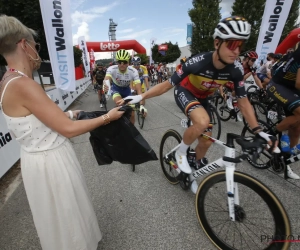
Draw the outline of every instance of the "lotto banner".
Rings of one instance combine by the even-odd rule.
[[[190,45],[192,44],[192,38],[193,28],[193,24],[187,24],[187,37],[186,41],[187,39],[187,44]]]
[[[69,91],[75,91],[76,84],[75,83],[75,72],[73,51],[72,28],[71,15],[70,11],[71,7],[70,4],[70,0],[60,0],[52,1],[40,0],[40,5],[43,21],[46,38],[53,74],[54,79],[56,87],[62,90]]]
[[[292,4],[293,0],[267,0],[265,5],[264,14],[262,20],[256,51],[259,57],[259,61],[265,61],[266,57],[268,53],[274,53],[278,44],[285,24]]]
[[[79,37],[78,40],[79,47],[82,51],[82,59],[85,71],[85,75],[87,76],[89,71],[90,71],[89,62],[90,61],[89,58],[86,44],[85,37],[83,36]]]

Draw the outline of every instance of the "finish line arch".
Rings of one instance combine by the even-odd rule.
[[[129,50],[131,49],[138,53],[142,54],[146,54],[146,49],[140,43],[135,40],[124,40],[120,41],[114,41],[94,42],[86,42],[87,48],[88,51],[101,52],[112,52],[117,51],[121,49]]]

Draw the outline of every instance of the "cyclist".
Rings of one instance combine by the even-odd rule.
[[[138,72],[134,67],[128,65],[131,57],[129,52],[123,49],[117,51],[116,56],[117,64],[119,65],[114,65],[109,67],[106,72],[105,79],[103,80],[110,80],[111,84],[111,93],[113,97],[114,102],[117,103],[124,98],[131,95],[131,90],[130,85],[132,81],[135,86],[136,90],[139,95],[142,94],[141,89],[141,83]],[[131,121],[134,125],[135,119],[133,111],[131,117]],[[106,93],[110,87],[105,84],[104,89]]]
[[[290,151],[291,155],[296,155],[300,153],[299,149],[296,146],[298,143],[300,136],[300,45],[299,47],[300,42],[298,42],[295,47],[295,50],[291,52],[284,55],[274,66],[272,70],[274,75],[267,86],[267,92],[270,97],[275,100],[278,104],[282,106],[285,112],[286,118],[281,121],[276,127],[275,133],[279,132],[288,131],[289,141],[291,150]],[[289,177],[295,179],[300,179],[300,177],[293,172],[289,166],[287,170]]]
[[[266,88],[266,87],[269,82],[271,78],[271,73],[272,65],[273,65],[275,61],[275,57],[274,53],[268,53],[267,56],[267,62],[261,67],[257,70],[257,75],[261,82],[264,88]]]
[[[106,72],[105,71],[103,68],[103,64],[98,62],[96,67],[93,72],[93,77],[95,84],[95,89],[99,90],[98,91],[98,97],[100,104],[100,108],[103,108],[103,105],[101,99],[101,91]]]
[[[132,63],[133,67],[138,71],[140,80],[141,82],[142,93],[143,93],[147,90],[149,90],[148,71],[146,67],[142,65],[141,64],[141,58],[137,56],[135,56],[134,58],[133,56]],[[140,107],[140,112],[144,114],[145,117],[147,114],[147,109],[143,106],[145,105],[145,101],[142,101]],[[136,90],[135,86],[133,86],[132,89]],[[145,85],[144,83],[145,81]]]
[[[256,52],[254,51],[250,51],[246,53],[245,53],[244,57],[242,61],[242,65],[244,70],[244,75],[243,79],[244,81],[252,75],[257,86],[262,90],[263,90],[263,87],[260,80],[257,76],[256,72],[256,68],[254,66],[255,61],[258,59],[258,56]],[[234,87],[232,81],[231,83],[227,83],[226,86],[227,87],[232,91],[232,96],[235,97]],[[233,109],[232,100],[231,96],[229,95],[227,99],[227,106],[231,109]],[[242,121],[242,119],[238,114],[238,120],[241,121]]]
[[[198,54],[187,60],[181,69],[173,74],[170,79],[152,88],[141,95],[133,96],[129,96],[124,100],[131,100],[130,103],[136,103],[149,98],[160,95],[166,92],[176,85],[180,84],[175,92],[175,99],[178,106],[191,120],[193,125],[188,128],[185,132],[179,148],[175,153],[176,161],[180,170],[187,174],[191,174],[192,170],[188,163],[186,153],[190,145],[198,138],[198,144],[195,150],[198,164],[200,164],[211,144],[209,140],[203,139],[200,135],[205,132],[211,136],[212,126],[210,122],[210,113],[207,107],[207,97],[215,92],[221,86],[232,80],[234,85],[239,106],[243,115],[254,133],[259,137],[264,138],[273,148],[278,144],[274,137],[263,132],[261,127],[258,124],[253,110],[246,95],[243,78],[243,67],[236,59],[240,52],[242,45],[246,42],[250,35],[251,25],[242,17],[233,16],[228,18],[222,19],[218,24],[213,35],[215,51]],[[198,185],[194,180],[191,185],[192,192],[196,192]],[[125,102],[120,100],[119,105]]]

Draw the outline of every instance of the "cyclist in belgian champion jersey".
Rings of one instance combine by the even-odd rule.
[[[117,103],[124,98],[131,95],[131,90],[130,85],[131,81],[136,86],[136,90],[139,95],[142,94],[141,89],[141,83],[138,72],[135,68],[129,65],[129,61],[131,57],[128,51],[122,49],[117,51],[116,55],[117,65],[110,66],[106,71],[106,75],[104,80],[110,80],[111,84],[111,93],[113,97],[114,102]],[[135,120],[134,116],[135,112],[132,112],[131,121],[134,125]],[[108,85],[107,87],[104,81],[104,89],[106,93],[108,90]]]
[[[220,86],[225,84],[229,81],[233,82],[240,110],[254,133],[258,136],[266,140],[273,149],[278,144],[274,137],[263,132],[257,121],[253,110],[246,95],[243,78],[243,66],[235,60],[241,51],[241,47],[249,37],[251,28],[250,24],[242,17],[233,16],[222,20],[218,24],[213,35],[215,51],[198,54],[187,60],[183,65],[181,69],[174,73],[170,79],[154,87],[141,95],[133,96],[129,96],[124,100],[131,100],[130,103],[136,103],[149,98],[160,95],[166,92],[174,86],[178,85],[175,97],[176,103],[181,109],[191,120],[193,125],[186,130],[179,148],[175,153],[176,161],[180,170],[188,174],[192,174],[192,170],[188,163],[186,153],[190,145],[198,138],[198,144],[196,148],[196,152],[197,160],[201,160],[205,155],[212,142],[208,141],[199,136],[205,132],[210,136],[212,127],[210,123],[209,109],[205,109],[207,106],[207,97],[215,92]],[[191,188],[194,193],[197,188],[197,183],[193,180]],[[121,99],[119,105],[124,103]]]

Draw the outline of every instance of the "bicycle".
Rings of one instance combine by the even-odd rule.
[[[101,94],[100,104],[103,104],[103,106],[106,112],[107,110],[107,101],[108,97],[106,97],[106,94],[103,89],[101,85],[97,84],[96,85],[95,87],[97,91],[97,94],[99,90]]]
[[[224,148],[225,152],[224,156],[203,167],[189,175],[180,171],[176,163],[175,152],[177,150],[182,139],[180,134],[176,131],[171,129],[166,132],[161,140],[160,149],[160,161],[163,173],[168,181],[174,185],[180,183],[182,189],[187,190],[192,181],[213,171],[218,170],[223,166],[226,170],[216,172],[209,175],[202,181],[198,187],[195,204],[197,216],[201,227],[212,243],[219,249],[288,249],[290,244],[286,239],[291,232],[290,222],[284,207],[276,196],[271,190],[258,180],[251,176],[241,172],[235,171],[236,164],[247,158],[248,154],[254,154],[258,148],[263,148],[267,143],[261,139],[250,140],[231,133],[227,134],[227,139],[225,143],[204,134],[200,135],[204,138]],[[239,156],[235,157],[235,152],[234,141],[242,147],[243,153]],[[272,241],[267,243],[262,241],[259,235],[269,235],[275,237]],[[172,146],[169,150],[166,146],[170,138],[178,145]],[[235,237],[244,235],[245,239],[235,240]],[[262,229],[258,230],[256,226],[258,223],[262,223]],[[271,222],[272,228],[266,227],[266,221]],[[225,239],[220,235],[224,229]],[[252,218],[249,214],[252,210],[254,214]],[[267,212],[270,212],[269,218],[265,217]],[[255,198],[256,193],[259,198],[258,202]],[[247,222],[251,218],[255,220],[252,222]],[[265,218],[257,218],[262,214]],[[257,211],[258,205],[262,212]],[[223,192],[218,195],[215,194],[219,191]],[[234,243],[228,243],[232,238]],[[232,225],[233,229],[226,228]],[[245,205],[251,203],[249,208]],[[246,195],[243,199],[239,196]],[[213,201],[208,201],[211,196]],[[265,206],[261,207],[264,201]],[[189,148],[187,154],[192,149]],[[211,207],[213,211],[208,211]],[[249,236],[254,233],[254,237]],[[220,182],[223,185],[219,187]],[[244,190],[247,188],[251,190]]]

